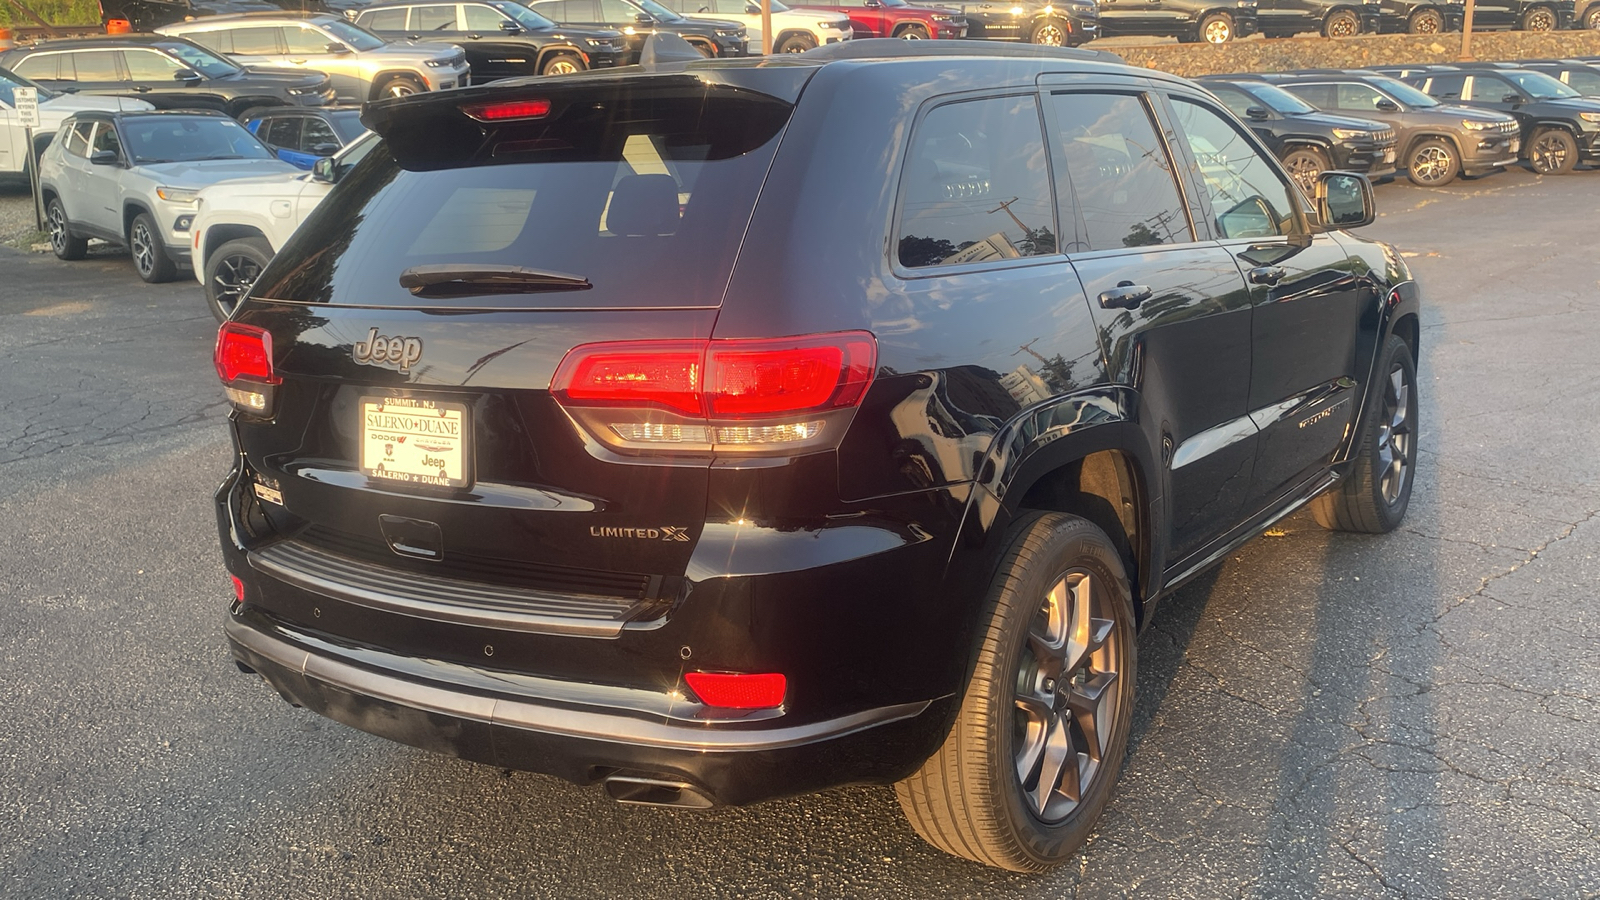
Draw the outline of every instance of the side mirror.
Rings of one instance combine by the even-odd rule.
[[[867,8],[881,8],[882,5],[880,0],[865,0],[864,6]]]
[[[313,179],[320,182],[331,184],[337,182],[337,171],[334,160],[330,157],[318,158],[314,163],[311,170]]]
[[[1257,121],[1263,121],[1270,118],[1270,114],[1266,108],[1259,106],[1252,106],[1246,109],[1246,115],[1249,119]]]
[[[648,13],[640,12],[635,17],[635,21],[640,24],[653,24],[654,20]]]
[[[1388,112],[1399,112],[1399,106],[1393,101],[1386,98],[1380,98],[1374,106],[1378,110]]]
[[[176,71],[173,76],[175,81],[182,82],[187,84],[199,82],[203,79],[200,73],[192,69],[184,68]]]
[[[1324,171],[1318,175],[1315,193],[1315,198],[1320,221],[1327,228],[1347,229],[1361,227],[1372,223],[1375,218],[1375,201],[1371,181],[1364,175],[1338,171]]]
[[[117,165],[119,162],[119,157],[116,151],[110,150],[100,150],[92,152],[89,158],[92,165],[105,166]]]
[[[1512,104],[1517,104],[1522,101],[1522,97],[1516,93],[1508,93],[1502,97],[1502,102]]]
[[[520,33],[522,29],[519,23],[509,20],[502,20],[499,26],[501,31],[508,34],[515,34]]]
[[[761,12],[761,7],[754,4],[747,4],[745,8],[747,15],[759,15]],[[702,8],[700,12],[709,12],[707,8]]]
[[[327,157],[332,155],[341,149],[341,145],[336,143],[321,143],[313,145],[310,149],[310,153],[320,157]]]
[[[340,42],[331,42],[326,45],[326,52],[339,55],[347,54],[352,52],[352,49]]]

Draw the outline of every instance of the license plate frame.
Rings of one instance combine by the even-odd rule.
[[[370,479],[384,484],[431,488],[462,489],[471,487],[474,481],[471,410],[468,404],[425,397],[368,395],[360,397],[357,406],[360,415],[358,461],[359,470]]]

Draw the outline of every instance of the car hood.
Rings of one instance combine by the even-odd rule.
[[[1360,129],[1374,131],[1388,130],[1389,126],[1380,122],[1354,117],[1335,115],[1322,112],[1314,112],[1297,115],[1290,115],[1285,117],[1287,121],[1304,124],[1311,124],[1328,128]]]
[[[314,86],[326,81],[327,77],[322,72],[308,73],[303,70],[265,67],[245,66],[243,73],[227,77],[234,78],[247,78],[258,83],[273,83],[285,88]]]
[[[375,49],[361,52],[361,56],[381,58],[449,58],[462,53],[461,48],[451,43],[436,41],[401,41],[388,43]]]
[[[1422,112],[1446,115],[1450,117],[1485,122],[1516,122],[1515,118],[1510,115],[1490,110],[1481,109],[1455,104],[1441,104],[1441,106],[1418,111]]]
[[[1600,99],[1579,97],[1577,98],[1564,98],[1541,100],[1534,100],[1524,105],[1529,107],[1536,106],[1549,110],[1574,113],[1592,113],[1600,111]]]
[[[568,40],[584,38],[596,41],[611,41],[620,44],[626,40],[623,33],[615,30],[592,28],[577,28],[564,25],[557,25],[557,27],[526,32],[526,34],[537,34],[544,37]]]
[[[245,160],[212,160],[150,164],[136,166],[137,171],[152,179],[175,187],[198,188],[224,180],[252,176],[260,176],[271,173],[304,174],[302,170],[276,159],[249,159]]]

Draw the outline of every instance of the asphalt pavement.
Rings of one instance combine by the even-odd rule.
[[[144,286],[123,256],[68,263],[0,248],[0,897],[32,898],[969,897],[1332,897],[1600,897],[1600,621],[1595,606],[1600,547],[1600,261],[1593,239],[1600,171],[1543,179],[1521,171],[1428,191],[1400,183],[1378,188],[1381,219],[1363,233],[1401,246],[1424,287],[1421,460],[1405,527],[1382,538],[1330,534],[1296,515],[1166,602],[1140,643],[1139,707],[1130,761],[1099,831],[1075,862],[1047,876],[1009,875],[939,854],[915,838],[887,787],[858,787],[747,808],[694,813],[615,806],[592,789],[454,760],[388,743],[291,707],[231,665],[220,630],[230,596],[209,498],[229,464],[223,405],[209,361],[215,327],[194,282]]]

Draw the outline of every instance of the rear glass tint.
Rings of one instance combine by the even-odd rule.
[[[697,83],[692,86],[629,90],[613,84],[576,86],[551,93],[552,111],[546,119],[493,126],[476,124],[443,100],[394,121],[390,137],[342,180],[279,254],[258,282],[255,296],[288,301],[395,307],[498,308],[605,308],[717,306],[791,105],[763,94]],[[588,279],[590,289],[421,299],[400,285],[401,274],[416,266],[517,266]]]

